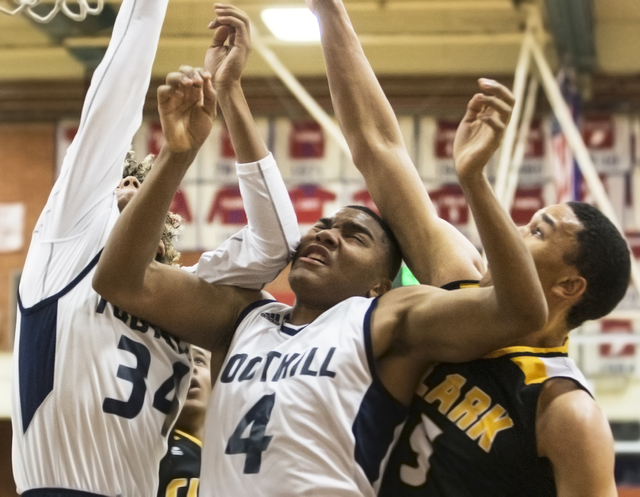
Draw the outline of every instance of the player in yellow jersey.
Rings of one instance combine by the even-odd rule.
[[[485,358],[462,364],[442,364],[427,371],[417,389],[410,418],[390,462],[381,491],[384,496],[562,496],[574,495],[600,497],[617,495],[613,475],[613,440],[607,420],[589,393],[584,378],[565,353],[568,332],[586,320],[604,316],[616,306],[629,287],[630,257],[626,242],[614,226],[596,208],[579,202],[550,206],[537,213],[521,232],[526,246],[532,254],[549,309],[546,325],[521,337]],[[306,0],[319,19],[333,105],[357,166],[363,174],[373,199],[397,237],[406,262],[421,283],[440,286],[459,280],[482,280],[481,286],[491,285],[492,275],[484,273],[478,252],[459,232],[438,217],[405,147],[396,118],[364,54],[341,0]],[[496,112],[506,117],[511,111],[504,99],[509,90],[493,80],[480,79],[480,92],[472,98],[455,136],[454,157],[460,182],[472,210],[468,188],[482,177],[468,178],[468,172],[460,167],[476,153],[488,160],[498,147],[507,120],[496,119]],[[503,247],[502,258],[514,257],[511,251]]]

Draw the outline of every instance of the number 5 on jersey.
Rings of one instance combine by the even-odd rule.
[[[246,454],[243,473],[247,474],[254,474],[260,471],[262,452],[266,450],[273,436],[265,436],[266,427],[269,421],[275,401],[275,393],[268,395],[264,395],[245,415],[240,421],[228,442],[225,453],[230,455],[237,454]],[[242,436],[251,424],[249,436],[243,439]]]

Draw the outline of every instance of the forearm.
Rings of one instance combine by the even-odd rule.
[[[327,73],[334,109],[355,160],[371,152],[372,147],[399,147],[404,149],[404,142],[394,112],[386,98],[366,57],[341,0],[319,1],[316,13],[320,25],[322,46],[327,68]]]
[[[546,321],[547,313],[546,302],[533,260],[522,236],[508,214],[500,205],[487,179],[480,170],[464,177],[460,177],[460,184],[472,213],[486,254],[492,278],[498,309],[506,317],[510,316],[517,322],[522,322],[523,326],[529,325],[535,329],[541,328]]]
[[[226,241],[214,251],[203,254],[199,261],[196,274],[207,281],[253,289],[260,289],[267,283],[273,280],[284,268],[293,255],[299,243],[300,235],[296,217],[285,185],[273,157],[269,154],[266,159],[247,164],[236,164],[240,188],[249,225]]]
[[[216,88],[218,101],[225,120],[238,162],[243,163],[252,163],[265,158],[269,152],[255,124],[239,81],[221,88]]]
[[[112,232],[106,245],[93,281],[95,289],[108,300],[114,292],[135,294],[143,289],[146,271],[150,263],[155,259],[165,223],[167,213],[174,195],[186,171],[193,160],[196,152],[172,153],[163,147],[151,171],[139,191],[122,212]]]

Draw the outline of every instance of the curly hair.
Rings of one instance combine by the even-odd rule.
[[[177,214],[169,212],[166,217],[165,224],[161,240],[163,242],[165,249],[165,254],[162,256],[158,255],[156,259],[158,262],[170,265],[177,265],[180,255],[173,245],[173,241],[177,236],[178,232],[181,227],[182,218]]]
[[[576,267],[580,275],[587,280],[587,288],[581,299],[569,309],[566,319],[569,328],[573,329],[587,320],[597,319],[610,313],[625,295],[629,285],[631,264],[630,253],[627,242],[610,220],[596,208],[588,204],[580,202],[567,202],[583,226],[576,236],[578,247],[576,252],[565,257],[566,262]]]
[[[133,176],[141,183],[143,182],[154,163],[156,156],[152,154],[147,155],[143,160],[139,162],[134,151],[130,150],[126,156],[123,169],[122,178]]]
[[[155,259],[159,262],[170,265],[177,265],[180,254],[173,245],[173,241],[176,237],[181,226],[182,219],[179,215],[169,212],[166,217],[165,225],[161,239],[165,248],[165,254],[162,256],[158,255]],[[122,176],[124,178],[131,176],[135,177],[142,184],[151,169],[155,160],[156,156],[152,154],[146,156],[143,160],[139,162],[134,151],[130,149],[125,159]]]

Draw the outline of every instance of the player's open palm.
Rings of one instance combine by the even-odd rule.
[[[479,93],[473,96],[468,105],[466,113],[458,128],[455,136],[453,153],[456,170],[459,177],[463,177],[481,173],[483,169],[499,146],[509,121],[515,100],[511,92],[504,86],[492,80],[480,79],[479,83],[481,90],[485,93]]]
[[[158,108],[163,131],[170,151],[175,152],[184,152],[198,149],[209,135],[215,115],[216,105],[215,95],[211,82],[211,75],[201,69],[195,69],[188,66],[182,66],[179,72],[170,73],[166,79],[166,83],[158,88]]]
[[[215,12],[218,18],[209,25],[209,29],[215,29],[213,41],[206,54],[204,67],[212,74],[213,84],[216,90],[223,88],[239,81],[251,50],[250,23],[248,16],[240,10],[233,6],[221,4],[215,4]]]

